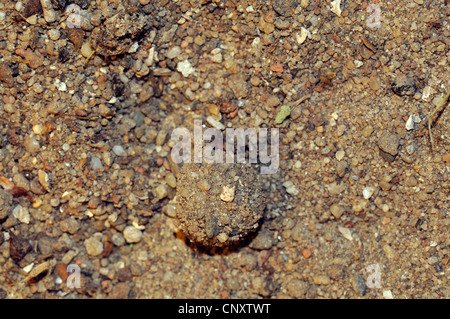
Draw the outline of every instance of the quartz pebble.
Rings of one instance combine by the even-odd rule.
[[[186,61],[182,61],[177,64],[177,69],[184,77],[188,77],[195,72],[195,69],[188,60],[184,60]]]
[[[126,154],[125,150],[124,149],[121,145],[114,145],[112,151],[113,149],[114,154],[118,156],[125,156]]]

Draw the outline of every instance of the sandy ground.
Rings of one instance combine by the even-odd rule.
[[[446,102],[432,118],[432,142],[427,127],[428,117],[449,92],[450,5],[444,0],[385,1],[309,0],[178,1],[160,0],[39,0],[0,1],[0,298],[433,298],[449,298],[450,111]],[[204,128],[263,128],[280,130],[279,169],[273,174],[256,174],[262,193],[239,189],[250,176],[240,172],[221,177],[212,171],[204,182],[180,179],[180,166],[171,159],[173,129],[184,127],[192,132],[194,120],[201,120]],[[207,214],[216,200],[215,218]],[[257,218],[256,230],[248,219],[245,215]],[[264,211],[260,207],[256,195],[264,197]],[[218,194],[229,184],[231,195]],[[226,218],[237,215],[237,225]],[[227,246],[234,235],[239,241]]]

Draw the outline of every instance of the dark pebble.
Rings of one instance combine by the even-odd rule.
[[[410,95],[411,96],[415,94],[418,89],[417,85],[414,80],[413,78],[408,77],[405,75],[399,75],[392,84],[391,87],[394,93],[400,96],[406,95]]]
[[[10,254],[11,258],[17,263],[19,263],[32,248],[28,241],[19,236],[14,235],[13,231],[9,231],[10,239],[10,248],[9,246]]]
[[[357,292],[359,295],[364,296],[366,293],[366,286],[365,281],[362,275],[360,274],[358,274],[354,276],[352,280],[352,285],[356,293]]]
[[[273,8],[275,12],[276,12],[280,15],[286,17],[291,17],[293,12],[293,9],[295,9],[297,5],[297,0],[273,0],[272,3]]]

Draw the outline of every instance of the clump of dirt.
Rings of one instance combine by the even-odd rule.
[[[216,246],[220,247],[230,245],[239,241],[258,228],[258,223],[263,215],[265,206],[264,192],[262,190],[262,184],[258,176],[258,171],[253,164],[205,164],[185,163],[180,171],[177,186],[178,192],[176,200],[177,204],[177,216],[180,228],[192,242],[205,246]]]

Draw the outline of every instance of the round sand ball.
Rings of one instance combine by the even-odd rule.
[[[255,164],[207,164],[185,163],[177,177],[177,216],[180,228],[190,240],[200,245],[207,246],[226,246],[237,242],[253,231],[257,230],[259,221],[263,215],[265,206],[265,200],[259,171]]]

